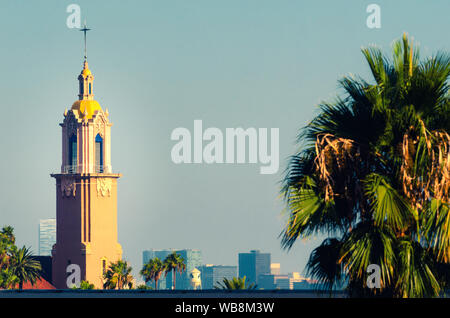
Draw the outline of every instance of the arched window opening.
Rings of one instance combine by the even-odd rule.
[[[103,173],[104,170],[103,165],[103,139],[98,133],[95,139],[95,171],[98,173]]]
[[[89,94],[92,94],[92,85],[93,84],[89,83]]]
[[[72,135],[69,140],[69,157],[68,155],[69,163],[69,172],[72,173],[76,172],[77,162],[77,139],[76,135]]]

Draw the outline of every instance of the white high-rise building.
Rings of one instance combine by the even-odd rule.
[[[52,248],[56,241],[56,219],[45,219],[39,221],[39,256],[51,256]]]

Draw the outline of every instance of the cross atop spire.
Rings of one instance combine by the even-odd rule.
[[[92,29],[88,29],[86,25],[86,21],[85,21],[83,29],[80,29],[80,31],[84,32],[84,60],[87,61],[87,50],[86,35],[87,31],[91,30]]]
[[[87,59],[87,46],[86,35],[87,31],[92,30],[86,27],[86,20],[84,26],[80,31],[84,32],[84,59],[83,68],[80,75],[78,76],[79,86],[79,100],[94,100],[93,87],[93,83],[94,77],[89,69]]]

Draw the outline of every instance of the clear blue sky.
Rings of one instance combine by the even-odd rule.
[[[286,159],[296,151],[295,139],[298,132],[317,112],[317,102],[332,99],[337,93],[337,79],[350,72],[367,77],[368,71],[360,52],[362,46],[377,44],[388,52],[391,42],[407,32],[419,43],[423,55],[429,55],[439,49],[449,50],[449,0],[343,1],[186,0],[170,1],[1,1],[0,5],[1,71],[0,84],[2,121],[0,127],[1,170],[0,195],[0,224],[12,225],[16,231],[18,243],[30,246],[37,252],[38,220],[55,216],[55,183],[49,173],[59,171],[61,162],[61,130],[58,124],[63,121],[63,113],[77,98],[77,78],[82,66],[82,32],[66,27],[66,6],[72,3],[80,4],[82,17],[93,30],[88,34],[89,64],[95,78],[95,95],[103,109],[108,108],[112,122],[112,164],[114,170],[123,174],[118,193],[119,240],[124,250],[124,256],[137,270],[142,264],[142,250],[152,248],[193,248],[202,250],[205,263],[237,265],[237,253],[257,249],[272,253],[272,261],[281,263],[282,272],[302,271],[311,250],[321,242],[321,237],[305,242],[299,241],[289,253],[281,250],[278,235],[283,229],[282,203],[277,197]],[[280,128],[280,172],[275,175],[259,175],[259,165],[175,165],[170,158],[172,130],[177,127],[193,128],[193,119],[202,119],[204,127]],[[366,8],[371,2],[381,6],[382,29],[368,29]]]

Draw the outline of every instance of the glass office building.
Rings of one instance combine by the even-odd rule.
[[[239,277],[243,278],[245,275],[247,283],[253,283],[258,284],[258,279],[259,275],[271,273],[271,253],[262,253],[258,250],[253,250],[248,253],[239,253],[238,257],[239,265]]]
[[[39,221],[39,256],[51,256],[52,248],[56,241],[56,219],[44,219]]]
[[[199,268],[202,264],[202,256],[201,251],[188,249],[186,250],[180,250],[176,252],[181,255],[185,259],[186,265],[186,270],[181,275],[177,272],[176,281],[176,289],[191,289],[189,274],[194,268]],[[170,278],[170,283],[172,283],[172,274]],[[169,274],[168,276],[167,278],[169,278]]]
[[[214,289],[214,286],[218,286],[218,282],[223,283],[224,278],[231,280],[232,278],[237,276],[237,266],[212,265],[204,265],[197,268],[201,271],[202,290],[209,289]]]

